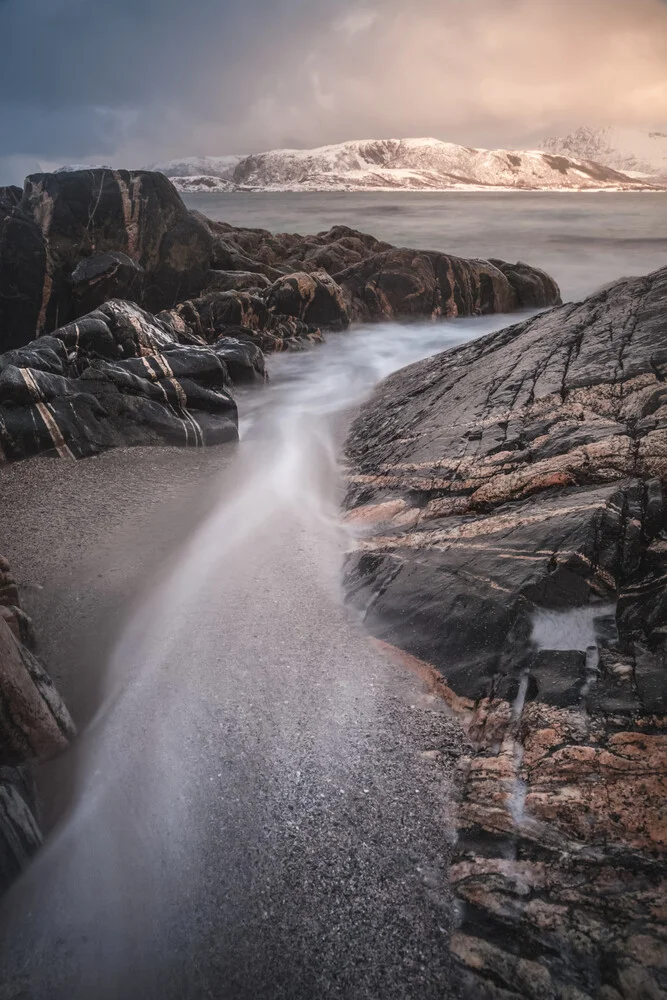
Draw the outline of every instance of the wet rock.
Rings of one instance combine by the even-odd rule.
[[[275,316],[298,320],[310,327],[345,328],[350,321],[466,315],[552,304],[558,300],[558,289],[549,277],[525,264],[464,260],[442,254],[393,248],[369,235],[341,226],[311,236],[232,227],[187,209],[170,181],[162,173],[94,168],[30,176],[22,192],[15,188],[0,188],[0,349],[12,349],[90,313],[109,299],[131,300],[154,314],[223,293],[231,297],[252,293],[255,299],[266,300]],[[230,315],[226,322],[248,326],[243,317]],[[270,326],[250,324],[249,328],[271,332]],[[277,336],[275,344],[296,339]],[[215,301],[217,314],[223,301]]]
[[[239,384],[257,382],[264,382],[267,378],[264,353],[257,344],[250,339],[243,339],[243,334],[239,330],[239,337],[225,336],[220,337],[213,343],[212,348],[218,358],[222,360],[234,384]]]
[[[30,305],[10,323],[1,322],[3,348],[28,342],[39,334],[46,333],[81,314],[92,302],[81,292],[91,291],[92,278],[99,278],[100,255],[120,253],[145,271],[141,304],[153,311],[170,307],[179,300],[198,293],[205,284],[210,265],[211,237],[206,227],[188,211],[171,183],[158,172],[93,169],[50,174],[36,174],[28,178],[18,207],[3,210],[2,258],[11,274],[0,274],[0,295],[10,296],[14,270],[20,275],[18,290]],[[107,291],[124,294],[132,269],[115,267],[106,259]],[[94,264],[83,265],[83,274],[76,271],[82,260],[97,258]],[[97,295],[93,304],[101,303]]]
[[[277,314],[294,317],[307,323],[335,330],[345,329],[349,324],[349,316],[342,289],[325,271],[312,274],[300,273],[287,275],[273,284],[266,294],[266,301],[270,311]]]
[[[322,341],[322,334],[319,328],[294,317],[280,314],[270,310],[265,297],[247,292],[231,291],[210,293],[198,299],[181,303],[174,309],[161,314],[161,318],[179,331],[184,326],[197,336],[202,343],[214,343],[220,336],[229,336],[251,341],[263,351],[270,352],[303,348]]]
[[[520,299],[513,284],[499,268],[486,261],[467,260],[436,253],[428,253],[402,249],[393,249],[369,257],[335,275],[335,280],[343,287],[351,318],[360,322],[405,318],[446,318],[512,311],[520,307],[554,304],[560,301],[557,286],[552,281],[548,287],[537,272],[532,276],[529,268],[523,279]]]
[[[256,294],[263,291],[271,286],[271,281],[264,274],[242,271],[210,270],[204,291],[204,295],[213,292],[246,291]]]
[[[42,843],[42,838],[38,823],[36,797],[32,781],[24,769],[0,767],[0,895],[8,889],[27,865]]]
[[[144,269],[125,254],[115,251],[96,254],[82,260],[78,263],[71,276],[73,296],[76,302],[76,315],[83,315],[102,305],[109,299],[120,298],[140,304],[143,297]]]
[[[66,748],[74,731],[71,720],[52,683],[34,655],[18,641],[4,618],[0,615],[0,766],[13,766],[33,760],[43,760],[54,756]]]
[[[459,849],[452,876],[464,903],[463,923],[452,945],[464,971],[465,997],[654,998],[667,991],[661,922],[665,901],[667,735],[663,716],[667,686],[667,510],[664,491],[667,475],[667,353],[664,318],[667,307],[667,268],[644,277],[624,280],[579,304],[568,305],[409,367],[386,380],[355,422],[349,440],[349,521],[358,534],[358,548],[347,560],[347,589],[373,633],[403,651],[397,654],[449,702],[466,732],[471,750],[460,762]],[[573,638],[573,613],[590,621],[589,639]],[[538,615],[550,615],[552,638],[536,643]]]
[[[30,650],[35,646],[32,624],[20,607],[18,588],[6,560],[0,556],[0,893],[4,892],[20,873],[41,843],[34,789],[26,764],[50,758],[67,748],[74,733],[74,727],[66,708],[41,664]]]
[[[545,272],[522,262],[512,264],[496,259],[490,259],[490,263],[499,269],[507,278],[515,293],[518,308],[542,308],[559,303],[560,293],[558,287],[554,280]]]
[[[181,344],[178,328],[130,303],[113,299],[95,312],[18,350],[0,356],[0,461],[13,461],[42,453],[78,459],[115,446],[166,444],[195,447],[232,440],[237,438],[237,413],[223,346],[217,351],[198,341],[191,330]],[[258,365],[256,354],[250,352],[249,366]],[[233,364],[239,365],[238,350],[234,352]]]
[[[38,328],[44,292],[44,280],[46,269],[46,248],[40,228],[36,221],[22,211],[14,195],[5,195],[0,201],[0,350],[6,350],[26,343],[34,337]]]

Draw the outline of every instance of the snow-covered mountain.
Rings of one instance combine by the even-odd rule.
[[[244,155],[230,154],[225,156],[211,157],[189,157],[167,161],[162,163],[154,164],[148,168],[161,172],[171,179],[182,190],[193,190],[200,184],[203,190],[209,190],[219,182],[218,189],[223,190],[229,190],[232,186],[231,181],[236,166],[244,159]]]
[[[546,151],[488,150],[461,146],[430,138],[353,141],[307,150],[282,149],[243,157],[193,158],[156,165],[183,191],[263,190],[268,191],[401,190],[475,190],[504,189],[545,190],[636,190],[652,185],[590,160],[554,154]]]
[[[611,127],[597,128],[584,126],[563,137],[549,137],[540,144],[540,149],[554,154],[589,159],[623,172],[667,178],[667,131],[644,131]]]

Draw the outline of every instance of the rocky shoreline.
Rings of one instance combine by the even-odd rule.
[[[581,303],[563,306],[495,334],[418,363],[387,379],[359,415],[349,440],[348,517],[359,533],[358,549],[347,560],[347,589],[372,633],[393,647],[448,703],[467,733],[470,751],[460,762],[459,843],[451,878],[464,905],[462,924],[453,941],[471,1000],[658,998],[666,989],[664,920],[665,780],[667,775],[666,516],[663,491],[667,472],[667,268],[642,278],[622,281]],[[576,625],[569,616],[589,617],[580,644],[568,640]]]
[[[667,519],[663,491],[667,474],[667,270],[620,282],[581,303],[561,306],[556,283],[536,267],[394,247],[342,226],[311,237],[235,228],[188,210],[162,174],[100,169],[30,177],[24,188],[0,188],[0,465],[40,455],[79,460],[118,446],[166,444],[197,448],[238,438],[235,386],[266,381],[265,353],[307,348],[353,324],[434,319],[556,306],[517,325],[411,366],[385,381],[359,415],[348,438],[348,521],[359,537],[346,565],[346,587],[372,634],[449,705],[466,735],[468,750],[459,761],[458,853],[450,874],[462,903],[462,923],[452,942],[469,1000],[656,1000],[666,990],[664,926],[665,763]],[[75,733],[67,710],[34,653],[34,637],[8,563],[0,562],[0,890],[8,886],[38,847],[40,835],[30,767],[63,751]],[[568,613],[585,619],[576,648],[567,648]]]

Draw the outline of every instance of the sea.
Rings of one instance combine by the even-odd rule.
[[[477,192],[394,192],[253,193],[184,194],[186,204],[212,218],[237,226],[263,228],[275,232],[314,233],[344,224],[399,246],[442,251],[464,257],[495,257],[513,262],[521,260],[544,269],[558,281],[564,301],[578,300],[619,278],[647,273],[667,263],[667,193]]]

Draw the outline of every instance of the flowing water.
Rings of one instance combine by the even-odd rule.
[[[330,336],[326,345],[307,353],[271,359],[271,387],[240,396],[242,446],[219,480],[219,500],[155,589],[145,596],[110,657],[98,713],[79,743],[74,808],[3,903],[1,1000],[112,1000],[218,997],[245,998],[447,998],[452,988],[446,943],[453,911],[445,873],[451,833],[447,775],[426,767],[420,753],[456,740],[453,724],[371,650],[361,626],[344,611],[339,590],[340,559],[348,541],[338,520],[337,446],[348,415],[382,377],[403,365],[510,323],[515,317],[504,316],[439,324],[383,325]],[[486,251],[548,265],[538,233],[569,212],[574,235],[557,259],[566,290],[585,292],[625,271],[659,265],[660,240],[648,234],[654,213],[666,205],[650,196],[600,196],[593,221],[633,229],[632,211],[642,214],[635,247],[620,238],[603,262],[580,273],[579,211],[589,203],[586,196],[540,200],[542,216],[514,218],[528,196],[494,196],[507,235],[501,239],[485,197],[420,198],[415,230],[397,242],[435,246],[434,226],[447,231],[446,249],[462,252],[461,224],[473,204]],[[288,195],[254,203],[266,226],[311,231],[344,221],[390,239],[406,227],[413,201],[329,196],[304,219],[310,196],[302,196],[300,215]],[[201,210],[233,220],[232,205],[251,223],[244,198],[190,198]],[[545,637],[555,622],[536,622],[537,637]]]

